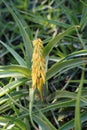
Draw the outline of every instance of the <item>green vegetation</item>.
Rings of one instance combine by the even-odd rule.
[[[82,130],[87,129],[87,79],[86,81],[87,75],[87,39],[87,2],[82,0],[34,0],[1,0],[0,3],[0,90],[0,130],[62,130]],[[33,50],[32,41],[37,38],[42,39],[44,47],[44,54],[46,62],[46,83],[43,87],[44,102],[42,102],[40,98],[39,94],[37,90],[33,93],[31,88],[32,84],[31,78],[32,56]]]

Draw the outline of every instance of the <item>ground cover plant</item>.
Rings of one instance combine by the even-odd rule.
[[[0,129],[3,130],[66,130],[82,130],[87,129],[87,79],[86,81],[87,75],[87,38],[87,2],[80,0],[45,0],[41,1],[33,0],[22,0],[18,1],[12,0],[1,0],[0,3],[0,66]],[[32,65],[36,68],[42,63],[42,71],[45,65],[45,71],[40,73],[41,69],[37,69],[40,74],[42,77],[42,82],[39,82],[39,88],[41,89],[32,88],[32,75],[36,77],[36,72],[32,71]],[[44,58],[41,63],[41,57],[39,61],[32,62],[35,60],[33,56],[34,54],[34,49],[33,42],[38,39],[41,44],[39,49],[36,44],[37,53],[39,52],[40,56]],[[39,62],[38,66],[34,66],[33,63],[37,63]],[[38,84],[38,82],[34,83]]]

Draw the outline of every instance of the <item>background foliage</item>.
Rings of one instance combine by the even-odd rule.
[[[87,2],[80,0],[42,0],[22,0],[18,1],[12,0],[1,0],[0,3],[0,65],[0,125],[0,130],[31,130],[35,129],[33,124],[40,130],[76,130],[87,129],[87,82],[87,68],[86,70],[87,57]],[[33,51],[32,42],[35,38],[40,38],[43,40],[44,50],[44,54],[46,61],[46,84],[43,86],[44,102],[41,102],[38,92],[35,93],[35,99],[33,105],[30,99],[32,95],[30,95],[29,90],[31,87],[31,67],[32,63],[31,60]],[[28,108],[31,102],[31,110]],[[28,115],[32,111],[31,117]]]

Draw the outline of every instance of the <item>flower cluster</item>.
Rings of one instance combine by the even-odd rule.
[[[39,90],[41,98],[42,98],[42,87],[45,82],[45,74],[46,76],[45,69],[45,59],[43,55],[43,45],[41,39],[37,39],[33,41],[34,51],[33,50],[32,63],[32,88],[37,88]]]

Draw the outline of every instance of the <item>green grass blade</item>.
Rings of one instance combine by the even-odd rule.
[[[69,130],[73,128],[74,126],[74,119],[72,119],[72,120],[68,122],[58,129],[59,130]],[[81,115],[81,122],[85,122],[87,119],[87,112],[83,112]],[[79,130],[78,128],[77,130]]]
[[[8,84],[2,88],[1,87],[0,93],[0,97],[6,94],[7,93],[8,93],[17,87],[21,85],[27,81],[27,79],[23,78],[25,79],[21,78],[23,79],[19,79]]]
[[[22,120],[18,119],[17,118],[14,122],[15,125],[19,127],[18,128],[22,130],[26,130],[26,126],[24,122]]]
[[[58,73],[61,72],[61,73],[66,71],[68,68],[68,70],[75,67],[80,66],[82,63],[83,62],[81,58],[76,58],[78,59],[73,59],[62,62],[58,62],[54,64],[51,68],[48,69],[46,79],[48,80],[49,79]],[[85,62],[87,62],[86,59]]]
[[[77,96],[76,104],[75,113],[75,130],[81,130],[81,125],[80,112],[80,100],[81,96],[82,88],[84,81],[83,83],[84,75],[84,70],[82,70],[82,74],[79,87],[78,89],[79,89]]]
[[[45,46],[44,51],[44,55],[47,56],[55,45],[57,44],[55,43],[58,43],[63,37],[68,35],[71,31],[75,30],[76,27],[79,27],[77,26],[73,26],[67,29],[67,30],[62,33],[58,34],[54,39]]]
[[[0,78],[11,77],[15,77],[19,76],[24,77],[31,78],[31,71],[25,67],[16,65],[9,65],[7,66],[0,66]]]
[[[19,129],[24,130],[26,130],[26,126],[24,122],[22,120],[11,117],[9,117],[3,116],[5,117],[0,117],[0,124],[3,124],[5,128],[6,129],[3,128],[2,130],[8,129],[9,130],[10,127],[10,130],[15,130],[13,129],[18,128],[17,130]],[[16,124],[16,127],[15,126]],[[7,126],[7,127],[6,128],[6,126]],[[17,127],[17,126],[18,126],[19,127]]]
[[[71,99],[75,99],[76,101],[76,92],[71,92],[64,90],[57,90],[57,91],[51,94],[47,97],[47,99],[50,103],[50,99],[52,102],[52,100],[57,99],[68,99],[66,98]],[[87,91],[85,89],[85,93],[83,90],[82,92],[82,96],[80,98],[81,101],[85,103],[87,103],[87,98],[86,100],[87,94],[86,96]],[[83,79],[83,81],[84,81],[84,80]]]
[[[48,112],[48,111],[57,109],[63,107],[70,107],[75,106],[75,100],[74,100],[68,99],[70,100],[66,100],[61,102],[54,103],[50,105],[46,106],[45,107],[40,109],[42,113],[43,112]],[[38,112],[36,111],[32,113],[34,113],[34,114]],[[82,105],[84,105],[83,103]]]
[[[76,93],[75,92],[71,92],[64,90],[56,90],[56,92],[54,92],[47,97],[47,99],[48,101],[61,98],[67,98],[76,99]]]
[[[25,95],[29,93],[27,92],[23,89],[23,90],[12,92],[10,95],[13,100],[15,100],[21,98],[23,96],[27,96]],[[0,98],[0,105],[1,105],[6,102],[9,102],[10,98],[6,95],[5,96]]]
[[[65,59],[69,59],[77,57],[86,56],[87,54],[87,50],[79,50],[81,51],[77,51],[72,53],[65,57]]]
[[[17,17],[16,13],[11,9],[15,7],[12,6],[12,8],[9,6],[5,0],[2,0],[8,9],[10,13],[11,13],[19,28],[23,39],[26,52],[26,61],[29,68],[31,67],[31,63],[32,51],[33,51],[30,39],[28,34],[25,28],[25,24],[23,24],[23,20],[21,20],[20,16],[17,11],[18,16]]]
[[[56,129],[50,122],[38,108],[38,112],[40,112],[38,114],[40,115],[33,115],[33,119],[34,119],[36,123],[37,121],[37,125],[38,123],[42,129],[43,130],[56,130]]]
[[[82,11],[82,16],[80,22],[80,26],[82,31],[83,31],[87,24],[87,7],[85,6],[83,6]]]
[[[79,23],[79,22],[76,15],[75,14],[74,12],[73,14],[74,11],[70,9],[63,5],[62,8],[62,9],[66,15],[68,19],[72,26],[73,25],[78,25]]]
[[[7,45],[3,42],[0,40],[0,42],[5,48],[6,46],[6,50],[7,48],[8,50],[13,56],[17,61],[19,64],[25,66],[25,62],[21,56],[19,56],[19,55],[15,50],[14,51],[12,47],[11,49],[11,47]]]
[[[33,119],[32,110],[33,112],[33,105],[34,101],[35,89],[31,88],[30,87],[29,94],[30,99],[29,108],[29,114],[31,123],[35,130],[36,129],[37,130],[37,127],[34,122]]]

